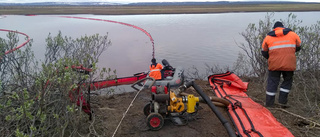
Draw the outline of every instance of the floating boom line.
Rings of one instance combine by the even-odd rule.
[[[149,37],[150,41],[152,44],[152,58],[156,58],[155,57],[154,40],[153,39],[150,33],[149,33],[144,29],[134,25],[122,22],[110,20],[103,19],[91,18],[82,17],[66,16],[58,16],[60,17],[67,18],[82,19],[98,21],[102,21],[106,22],[115,23],[127,26],[132,27],[141,31]],[[2,29],[0,29],[0,31],[15,32],[19,34],[21,34],[27,37],[27,41],[26,41],[17,47],[13,49],[9,50],[5,52],[5,55],[10,53],[22,47],[27,44],[30,40],[30,38],[27,34],[17,31]],[[27,15],[30,16],[37,16],[35,15]]]
[[[153,48],[152,52],[152,56],[153,58],[155,57],[154,42],[154,41],[150,33],[149,33],[144,29],[134,25],[122,22],[115,21],[111,20],[102,19],[92,18],[81,17],[67,16],[60,16],[58,17],[69,18],[82,19],[91,20],[98,21],[102,21],[106,22],[115,23],[127,26],[132,27],[141,31],[146,34],[149,38],[152,44],[152,48]]]
[[[27,40],[23,43],[15,48],[11,49],[7,51],[6,50],[4,55],[8,54],[24,46],[30,41],[30,37],[26,34],[18,31],[9,30],[5,29],[0,29],[0,31],[12,32],[17,33],[23,35],[27,37]],[[0,58],[1,60],[1,56]]]

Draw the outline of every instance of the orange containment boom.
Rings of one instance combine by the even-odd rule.
[[[293,137],[292,133],[285,127],[280,123],[275,118],[270,111],[261,105],[255,102],[250,98],[246,94],[248,83],[242,81],[236,74],[229,72],[221,74],[216,74],[208,76],[208,81],[213,90],[217,97],[223,98],[228,100],[231,104],[226,108],[232,121],[235,126],[238,136],[249,137]]]

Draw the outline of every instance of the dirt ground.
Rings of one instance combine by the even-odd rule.
[[[115,131],[123,115],[131,102],[137,93],[138,92],[132,92],[107,96],[98,96],[93,99],[99,103],[92,106],[95,113],[96,119],[101,120],[103,129],[103,136],[111,136],[115,133],[115,137],[122,137],[126,136],[133,137],[150,137],[148,136],[157,137],[187,137],[191,136],[214,137],[223,137],[228,136],[227,131],[217,117],[207,105],[208,104],[200,103],[201,108],[198,112],[197,119],[189,121],[187,125],[175,125],[170,119],[166,119],[163,126],[160,130],[156,131],[149,130],[149,129],[146,123],[146,117],[143,112],[144,106],[148,103],[151,98],[150,90],[145,89],[141,91],[121,123],[116,133]],[[311,124],[307,121],[292,114],[302,114],[304,110],[293,107],[284,109],[276,108],[271,108],[269,109],[277,119],[281,123],[291,131],[294,136],[299,137],[318,137],[320,134],[320,128]],[[249,83],[248,95],[256,102],[262,104],[265,96],[264,93],[252,91],[262,85],[254,85]],[[210,96],[214,95],[207,81],[196,81],[197,85],[199,85],[206,94]],[[218,107],[219,110],[229,122],[232,125],[225,108],[221,107]],[[196,95],[199,95],[190,87],[187,92],[192,92]]]

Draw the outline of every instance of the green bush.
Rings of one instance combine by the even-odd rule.
[[[0,67],[0,120],[2,124],[0,126],[0,136],[65,136],[94,135],[103,134],[103,132],[96,132],[94,125],[95,120],[89,121],[89,116],[81,110],[82,106],[78,106],[74,103],[82,94],[87,101],[90,95],[86,94],[89,84],[79,84],[85,82],[90,83],[99,72],[101,75],[108,73],[105,78],[111,75],[110,71],[98,71],[96,67],[99,57],[111,44],[107,36],[99,36],[98,34],[91,36],[85,36],[80,38],[74,39],[70,37],[63,37],[60,31],[54,38],[49,34],[47,40],[47,45],[44,62],[38,63],[35,58],[31,50],[32,42],[28,43],[25,47],[6,55],[2,53],[17,46],[19,41],[16,33],[8,32],[8,40],[0,39],[0,45],[2,56]],[[93,72],[89,74],[84,73],[80,73],[71,68],[72,65],[82,65],[86,67],[92,66]],[[80,89],[78,94],[75,89]]]

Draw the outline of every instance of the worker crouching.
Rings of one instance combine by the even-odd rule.
[[[154,58],[150,61],[153,63],[149,66],[150,70],[149,76],[155,79],[156,80],[161,80],[162,78],[161,71],[163,68],[163,66],[159,63],[157,63],[155,58]]]

